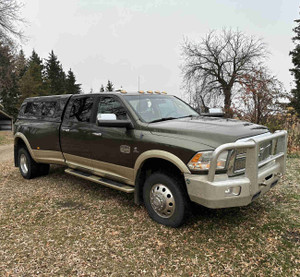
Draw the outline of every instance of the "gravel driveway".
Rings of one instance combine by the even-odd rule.
[[[0,145],[0,163],[4,162],[5,161],[12,160],[13,158],[13,144],[10,144],[6,145]]]

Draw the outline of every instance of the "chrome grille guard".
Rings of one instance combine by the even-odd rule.
[[[257,186],[252,188],[254,192],[258,189],[258,168],[272,161],[278,162],[280,166],[280,171],[283,175],[285,171],[286,158],[287,152],[287,132],[284,130],[279,130],[272,134],[263,136],[251,137],[242,142],[227,143],[220,146],[215,149],[212,155],[209,172],[208,173],[208,181],[213,182],[215,178],[217,163],[218,158],[223,151],[239,149],[243,148],[247,149],[246,154],[246,164],[245,175],[250,181],[253,186]],[[274,139],[278,139],[276,151],[273,155],[269,156],[266,160],[259,162],[259,156],[260,144]]]

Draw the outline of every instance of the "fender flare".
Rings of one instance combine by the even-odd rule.
[[[19,132],[17,132],[14,136],[14,144],[16,147],[16,139],[18,138],[22,140],[25,144],[30,154],[34,161],[35,160],[36,162],[36,159],[33,151],[29,142],[25,136],[25,135]]]
[[[152,158],[156,158],[161,159],[167,161],[171,163],[175,166],[184,174],[186,173],[189,174],[191,173],[186,164],[179,158],[175,155],[169,152],[161,150],[150,150],[143,152],[137,159],[134,166],[134,179],[135,185],[134,200],[136,204],[141,204],[140,191],[141,193],[141,185],[138,185],[137,180],[138,174],[141,167],[145,161]]]
[[[134,181],[136,177],[138,172],[138,171],[143,163],[147,160],[153,158],[158,158],[169,161],[170,162],[176,166],[182,173],[186,173],[190,174],[191,173],[186,164],[179,158],[175,155],[169,152],[162,150],[149,150],[144,152],[137,158],[137,159],[134,166]]]

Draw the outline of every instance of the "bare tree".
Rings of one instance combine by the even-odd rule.
[[[0,38],[2,41],[11,42],[12,38],[16,38],[20,39],[24,38],[23,34],[18,24],[21,23],[25,23],[24,19],[20,17],[20,10],[22,6],[17,0],[0,0]]]
[[[224,96],[225,115],[231,116],[232,91],[234,86],[238,81],[240,77],[250,72],[253,68],[253,64],[264,59],[267,52],[265,45],[261,40],[244,34],[240,31],[227,30],[225,29],[219,34],[214,31],[209,32],[207,36],[198,43],[185,39],[182,48],[182,55],[184,59],[183,70],[185,84],[189,85],[193,84],[198,88],[200,83],[202,87],[201,92],[216,97]]]

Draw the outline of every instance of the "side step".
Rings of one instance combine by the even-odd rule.
[[[94,175],[78,170],[68,168],[64,170],[67,173],[93,182],[98,183],[105,186],[122,191],[128,193],[134,193],[134,187],[121,183],[105,178]]]

